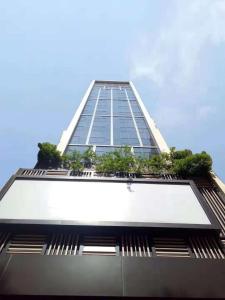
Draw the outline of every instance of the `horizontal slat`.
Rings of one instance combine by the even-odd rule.
[[[26,254],[39,253],[41,254],[43,250],[47,237],[46,235],[24,234],[16,234],[12,236],[11,240],[9,240],[8,246],[7,253],[16,254],[24,253]]]

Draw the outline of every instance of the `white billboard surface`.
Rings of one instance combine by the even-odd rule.
[[[15,180],[0,202],[0,219],[25,220],[75,221],[84,224],[95,222],[115,222],[150,223],[193,224],[206,225],[211,224],[206,214],[189,184],[147,183],[136,183],[97,181],[43,180],[35,180]]]

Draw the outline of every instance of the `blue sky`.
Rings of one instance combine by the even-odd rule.
[[[92,79],[132,80],[141,95],[146,106],[169,145],[179,148],[189,148],[196,152],[204,150],[210,153],[213,158],[215,171],[224,181],[225,116],[225,0],[154,0],[100,1],[48,0],[42,1],[0,0],[0,157],[0,187],[20,167],[33,167],[36,161],[37,143],[47,141],[58,144],[62,131],[66,128],[86,89]]]

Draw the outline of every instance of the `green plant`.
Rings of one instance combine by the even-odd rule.
[[[104,173],[136,173],[137,177],[143,174],[163,174],[167,173],[179,175],[184,178],[196,176],[205,176],[211,171],[212,165],[212,159],[205,151],[193,155],[192,151],[187,149],[178,151],[173,147],[169,153],[161,153],[157,155],[153,155],[149,159],[141,157],[135,157],[131,150],[131,147],[127,146],[122,147],[112,152],[106,153],[101,156],[97,156],[90,146],[82,155],[80,152],[76,151],[66,155],[61,156],[55,145],[48,143],[39,143],[38,146],[39,147],[37,167],[46,168],[55,168],[62,167],[70,169],[76,172],[81,172],[85,168],[90,168],[94,165],[97,172]]]
[[[131,148],[127,146],[124,146],[115,151],[104,154],[101,156],[97,158],[96,165],[96,170],[97,172],[108,173],[114,173],[119,172],[128,173],[132,172],[135,166],[135,158],[131,151]]]
[[[171,172],[171,168],[172,164],[170,158],[170,156],[166,153],[161,153],[157,155],[153,155],[148,161],[147,164],[148,168],[148,172],[151,173],[161,174],[162,173],[169,173]]]
[[[62,162],[62,158],[59,151],[56,149],[56,145],[45,142],[46,143],[38,143],[39,150],[38,155],[38,164],[37,162],[38,167],[45,168],[56,168],[60,167]]]
[[[182,159],[192,155],[192,151],[188,149],[181,150],[177,150],[175,149],[177,148],[173,147],[171,148],[170,149],[170,158],[171,160],[178,159]]]
[[[102,173],[113,173],[115,170],[114,162],[113,158],[113,154],[111,153],[106,153],[98,157],[97,158],[96,164],[95,167],[97,172]]]
[[[82,155],[82,159],[83,161],[84,167],[89,168],[91,168],[96,162],[96,154],[92,149],[90,146]]]
[[[71,169],[75,172],[82,172],[84,168],[84,165],[82,161],[82,157],[81,153],[77,151],[75,151],[71,152],[72,153],[66,155],[66,160],[70,169]]]
[[[173,166],[174,172],[179,175],[185,178],[185,177],[198,176],[204,176],[208,174],[211,170],[212,166],[212,161],[211,157],[207,153],[203,151],[203,152],[195,154],[190,155],[184,158],[175,160]]]

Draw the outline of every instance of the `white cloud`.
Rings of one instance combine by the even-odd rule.
[[[130,77],[135,80],[148,80],[158,91],[158,103],[153,114],[159,125],[163,128],[168,127],[173,128],[177,126],[187,127],[187,124],[196,128],[197,123],[206,122],[210,116],[215,116],[215,112],[219,111],[216,106],[221,99],[208,99],[208,88],[207,84],[211,84],[214,74],[212,76],[210,69],[213,65],[213,62],[208,62],[208,51],[222,47],[225,47],[225,0],[174,0],[171,4],[173,6],[167,19],[159,21],[158,32],[154,32],[143,33],[137,41],[134,49],[130,56],[131,62]]]
[[[195,77],[198,72],[202,51],[206,47],[215,46],[225,42],[225,0],[187,0],[185,1],[177,0],[172,3],[174,3],[174,9],[169,21],[163,28],[160,28],[156,39],[148,38],[148,33],[144,34],[137,43],[137,47],[131,57],[132,66],[131,69],[131,77],[135,79],[138,78],[147,78],[160,87],[168,84],[168,82],[175,85],[179,88],[185,88],[194,81]]]

